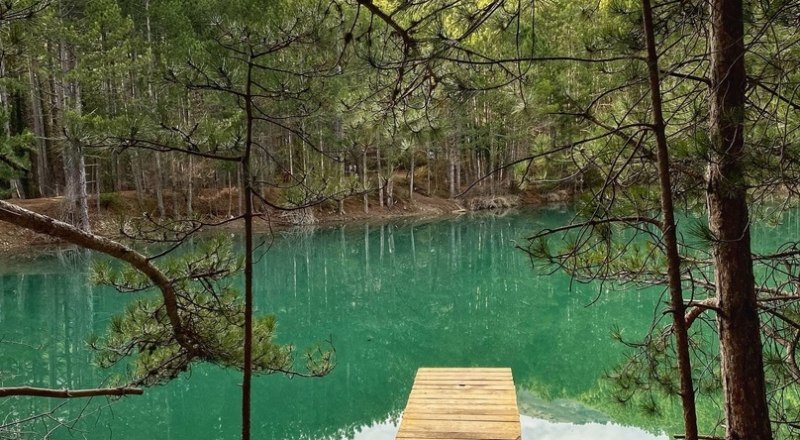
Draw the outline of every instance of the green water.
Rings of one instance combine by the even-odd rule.
[[[432,221],[409,221],[380,225],[362,225],[277,235],[256,268],[256,301],[259,311],[278,314],[279,341],[303,347],[330,337],[337,351],[337,368],[322,379],[288,379],[280,375],[257,377],[254,382],[254,430],[256,439],[354,438],[360,430],[363,438],[389,438],[406,400],[415,371],[419,366],[508,366],[513,369],[522,413],[528,415],[526,433],[576,438],[597,432],[592,438],[654,438],[649,432],[633,430],[608,431],[608,422],[638,423],[652,433],[672,432],[676,420],[626,413],[596,401],[602,375],[622,359],[626,351],[609,337],[612,327],[619,327],[629,339],[643,334],[653,319],[659,290],[599,291],[597,285],[573,284],[564,274],[538,275],[525,255],[513,246],[535,229],[563,224],[571,215],[552,209],[503,216],[483,215]],[[108,373],[92,366],[92,355],[84,343],[90,334],[102,331],[110,318],[133,297],[89,285],[87,263],[74,263],[60,253],[6,266],[0,277],[0,379],[4,385],[82,388],[101,386]],[[236,438],[240,429],[239,373],[205,365],[166,385],[111,404],[105,399],[69,403],[59,411],[65,421],[82,414],[73,431],[62,427],[56,431],[56,437],[150,439]],[[0,413],[18,419],[60,404],[57,400],[0,399]],[[600,294],[598,302],[586,308]]]

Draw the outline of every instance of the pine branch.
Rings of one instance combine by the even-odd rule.
[[[128,263],[148,277],[161,291],[168,317],[177,341],[188,350],[193,351],[194,349],[187,336],[179,316],[177,294],[172,283],[163,272],[159,269],[144,255],[118,242],[90,233],[58,220],[25,209],[7,202],[0,200],[0,220],[38,233],[61,239],[79,246],[106,254]]]

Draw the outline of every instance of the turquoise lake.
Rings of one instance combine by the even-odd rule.
[[[278,315],[278,342],[295,344],[300,349],[330,338],[336,350],[336,367],[328,377],[314,379],[288,378],[280,375],[260,376],[254,380],[254,439],[392,439],[418,366],[509,366],[513,370],[526,439],[663,439],[681,426],[670,414],[650,415],[623,408],[603,396],[603,375],[624,359],[627,349],[610,338],[612,328],[619,328],[629,340],[643,335],[659,312],[660,289],[599,290],[599,285],[573,283],[564,273],[548,275],[515,246],[537,229],[565,224],[572,214],[554,208],[500,215],[484,214],[434,220],[406,220],[383,224],[358,225],[276,233],[256,266],[256,301],[258,312]],[[109,373],[93,366],[93,355],[85,342],[91,334],[102,333],[110,318],[124,309],[133,296],[93,286],[88,282],[89,262],[72,259],[68,251],[51,251],[23,261],[8,255],[0,276],[0,378],[5,386],[27,385],[60,388],[91,388],[103,385]],[[129,439],[235,439],[240,433],[240,373],[202,364],[167,385],[145,390],[145,394],[112,402],[103,398],[69,402],[56,410],[63,425],[54,431],[54,438]],[[42,399],[0,398],[0,413],[9,421],[54,409],[64,401]],[[766,229],[755,234],[762,243],[776,241],[787,229],[798,230],[794,220],[780,230]],[[35,439],[56,423],[25,425]],[[69,423],[80,414],[80,422]]]

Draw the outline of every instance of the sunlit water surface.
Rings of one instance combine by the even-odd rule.
[[[573,284],[564,274],[538,275],[527,256],[514,246],[536,229],[564,224],[571,216],[555,208],[500,216],[489,214],[431,221],[404,221],[387,224],[350,226],[278,234],[256,268],[257,311],[278,314],[279,341],[303,347],[330,338],[337,351],[337,368],[323,379],[288,379],[280,375],[257,377],[254,382],[254,439],[392,439],[417,368],[424,366],[507,366],[513,368],[525,439],[601,439],[632,440],[662,439],[680,429],[679,408],[673,402],[668,413],[648,414],[613,403],[602,375],[623,360],[626,350],[609,336],[615,326],[630,339],[644,334],[656,314],[660,290],[600,291],[598,285]],[[111,316],[121,311],[134,296],[92,286],[88,281],[88,262],[75,262],[66,251],[20,262],[11,256],[0,276],[0,377],[3,386],[24,385],[60,388],[89,388],[103,385],[108,373],[95,367],[85,341],[90,335],[102,332]],[[64,423],[80,415],[80,422],[57,429],[54,437],[149,439],[237,438],[240,428],[240,373],[202,364],[173,382],[111,404],[103,398],[66,404],[56,412]],[[52,410],[62,401],[15,398],[0,400],[0,413],[9,421]],[[41,433],[43,425],[24,425]],[[779,238],[780,231],[764,233]]]

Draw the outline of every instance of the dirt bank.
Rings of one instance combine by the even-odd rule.
[[[378,206],[377,200],[370,200],[369,211],[365,212],[362,198],[345,200],[344,212],[340,213],[337,204],[323,205],[313,208],[318,225],[332,224],[406,217],[435,217],[450,214],[463,208],[458,202],[415,194],[413,203],[399,201],[391,208]],[[128,191],[101,197],[99,208],[96,198],[90,199],[90,216],[93,232],[103,236],[118,239],[122,238],[120,232],[121,226],[126,219],[153,212],[154,201],[150,200],[139,201],[133,191]],[[19,252],[59,244],[57,240],[4,223],[0,223],[0,250],[7,258],[13,252]],[[237,214],[238,206],[230,205],[226,194],[201,194],[196,200],[193,207],[195,214],[199,214],[204,221],[210,223],[218,222]],[[63,197],[13,200],[12,203],[41,214],[57,218],[62,218]],[[267,215],[255,222],[257,230],[262,231],[293,226],[276,210],[265,210]],[[237,221],[224,227],[233,229],[242,227]]]
[[[415,193],[411,202],[406,197],[400,199],[390,208],[380,206],[376,197],[370,197],[369,208],[365,213],[363,196],[347,198],[344,202],[344,212],[340,214],[337,202],[324,203],[313,208],[316,224],[321,226],[344,223],[385,220],[404,217],[431,218],[462,212],[473,203],[427,196]],[[99,202],[93,195],[89,201],[92,232],[114,239],[122,239],[121,227],[128,219],[148,214],[153,215],[157,212],[154,197],[144,197],[140,200],[134,191],[101,195]],[[193,201],[193,212],[207,223],[217,223],[238,214],[238,194],[234,192],[218,192],[199,193]],[[57,240],[0,222],[0,253],[13,258],[15,252],[26,253],[45,247],[60,244]],[[12,200],[15,204],[38,213],[61,219],[63,197],[34,199]],[[256,221],[256,229],[260,232],[294,226],[279,211],[264,208],[266,215]],[[535,206],[563,199],[567,194],[551,194],[543,196],[525,194],[514,197],[515,202],[527,206]],[[184,208],[183,201],[166,198],[164,203],[168,211],[174,212],[176,205],[179,212]],[[242,228],[239,221],[223,226],[232,229]]]

